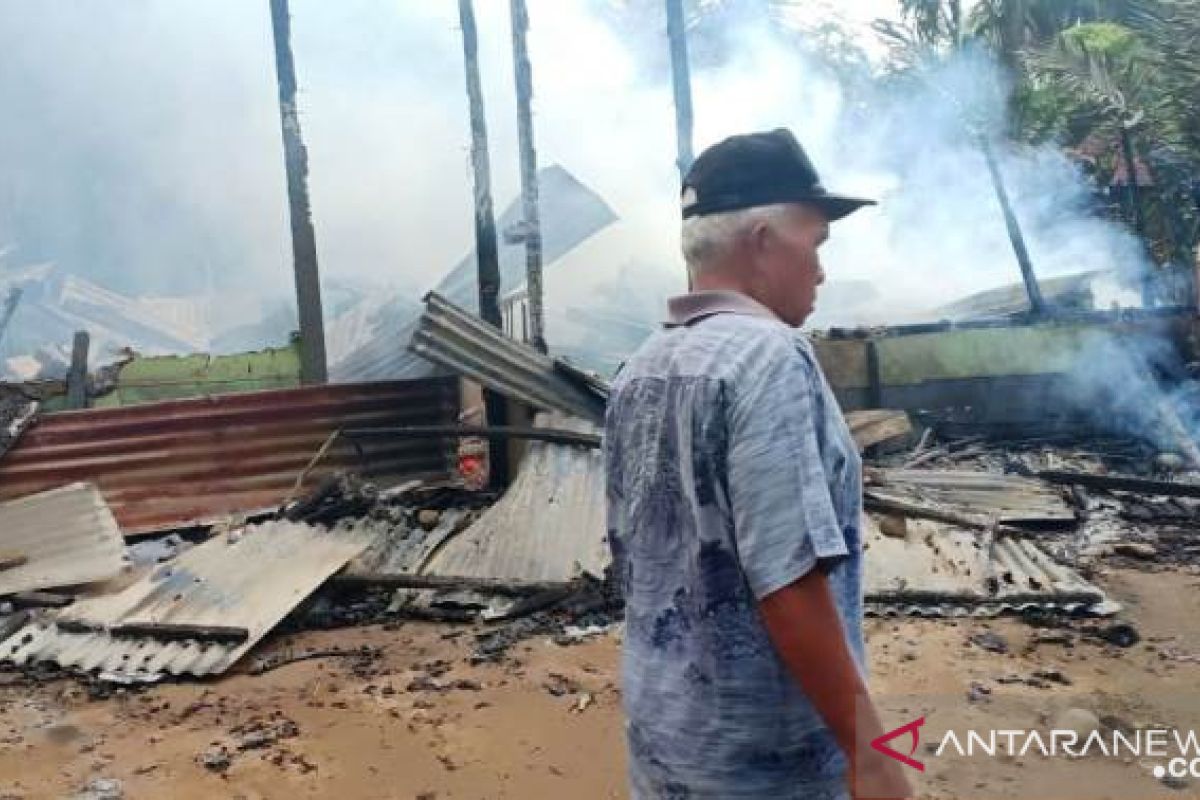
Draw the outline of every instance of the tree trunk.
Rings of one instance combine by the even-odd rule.
[[[989,171],[995,193],[1003,214],[1009,238],[1017,260],[1030,304],[1030,312],[1037,317],[1046,313],[1046,306],[1036,277],[1019,223],[1012,208],[999,166],[991,147],[985,138],[981,136],[978,141]]]

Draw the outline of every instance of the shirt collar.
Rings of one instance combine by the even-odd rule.
[[[765,317],[774,320],[779,319],[772,311],[749,296],[739,292],[730,290],[701,290],[669,298],[668,303],[669,315],[667,325],[671,327],[687,326],[712,315],[727,313]]]

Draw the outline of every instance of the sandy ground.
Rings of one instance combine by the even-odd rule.
[[[125,798],[595,798],[626,797],[617,669],[620,645],[613,633],[567,648],[537,637],[517,646],[503,664],[469,665],[472,629],[407,622],[395,629],[372,627],[280,637],[261,645],[257,655],[295,649],[366,645],[383,648],[381,658],[364,660],[337,657],[293,663],[261,675],[235,674],[213,681],[162,685],[94,701],[75,681],[0,688],[0,798],[71,798],[97,779],[116,779]],[[952,721],[1031,729],[1069,707],[1086,707],[1112,724],[1200,726],[1200,664],[1185,658],[1200,651],[1200,577],[1185,571],[1146,572],[1114,569],[1100,579],[1144,637],[1126,650],[1071,636],[1073,646],[1035,640],[1056,635],[1015,620],[870,620],[868,631],[874,686],[891,724],[901,724],[924,712],[931,731]],[[923,797],[1089,798],[1200,797],[1200,780],[1169,789],[1151,776],[1145,763],[1095,757],[1050,760],[1037,756],[951,763],[929,754],[929,734],[915,756],[928,762],[925,774],[912,773]],[[1008,652],[994,653],[967,640],[988,631],[1005,640]],[[1064,678],[1034,679],[1035,686],[1017,682],[1056,669]]]

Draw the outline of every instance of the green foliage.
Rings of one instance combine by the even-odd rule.
[[[876,28],[890,52],[888,81],[923,80],[933,66],[971,44],[985,44],[1013,79],[1009,102],[1009,133],[1013,138],[1035,142],[1051,141],[1084,159],[1098,189],[1132,225],[1134,192],[1112,189],[1119,172],[1121,187],[1127,183],[1128,170],[1123,169],[1122,142],[1126,137],[1153,183],[1139,190],[1146,243],[1160,262],[1186,263],[1200,239],[1200,102],[1200,0],[982,0],[974,5],[964,25],[957,15],[959,4],[950,0],[901,0],[902,20],[877,22]]]

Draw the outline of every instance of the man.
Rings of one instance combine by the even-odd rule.
[[[861,463],[840,411],[806,340],[795,331],[811,313],[823,274],[817,252],[834,221],[871,202],[828,193],[793,134],[783,129],[729,138],[699,156],[684,182],[682,239],[692,291],[670,301],[670,324],[647,341],[624,367],[613,385],[606,424],[609,536],[626,605],[623,684],[632,789],[634,798],[777,798],[908,797],[909,791],[898,766],[866,745],[880,730],[862,676]]]

